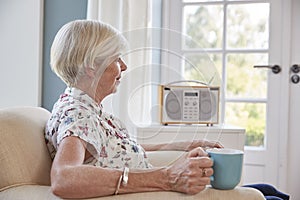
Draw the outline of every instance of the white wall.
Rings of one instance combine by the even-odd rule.
[[[0,0],[0,83],[0,108],[11,106],[29,105],[34,106],[40,105],[41,101],[40,93],[41,83],[41,73],[42,65],[41,60],[42,50],[42,23],[43,19],[41,14],[43,6],[42,0]]]

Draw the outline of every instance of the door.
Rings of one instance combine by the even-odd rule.
[[[300,182],[299,176],[300,162],[299,149],[300,133],[299,129],[300,109],[300,83],[294,83],[290,82],[290,91],[289,89],[290,102],[289,127],[287,143],[288,145],[288,153],[284,161],[288,166],[287,174],[283,174],[287,177],[287,192],[291,195],[291,199],[300,199],[300,192],[299,188]],[[290,55],[291,60],[289,64],[291,66],[295,64],[299,67],[300,61],[299,45],[300,43],[300,26],[299,22],[300,16],[300,0],[293,0],[291,6],[292,19],[290,20],[292,33],[291,34],[291,51]],[[290,78],[295,75],[299,77],[300,73],[295,73],[291,71],[289,77]]]
[[[267,88],[265,132],[264,135],[264,145],[260,147],[246,146],[245,149],[245,166],[244,170],[246,183],[269,183],[282,189],[286,188],[284,172],[286,172],[286,162],[283,162],[287,152],[286,145],[287,138],[285,133],[288,133],[288,122],[289,100],[288,90],[289,86],[289,80],[288,76],[289,72],[289,62],[288,58],[289,44],[285,42],[290,40],[290,29],[288,21],[289,21],[289,1],[273,0],[269,2],[270,4],[270,16],[269,48],[268,52],[269,58],[268,65],[273,66],[278,64],[281,68],[281,72],[275,74],[270,68],[268,71]]]
[[[288,58],[289,46],[285,41],[290,40],[289,23],[284,23],[284,20],[289,20],[290,1],[282,0],[268,0],[264,1],[250,0],[175,0],[169,1],[165,0],[164,5],[164,27],[175,32],[171,35],[165,36],[164,44],[170,53],[164,54],[162,59],[164,66],[172,66],[173,73],[167,68],[162,71],[162,78],[163,82],[175,81],[179,79],[196,79],[214,85],[221,85],[221,123],[236,125],[246,128],[246,138],[244,174],[244,183],[269,183],[282,188],[286,186],[285,175],[287,167],[284,161],[287,151],[287,137],[283,134],[288,132],[288,119],[289,97],[288,93],[289,83],[289,62]],[[254,65],[278,65],[282,68],[278,74],[267,68],[253,68]],[[179,31],[182,35],[178,35]]]

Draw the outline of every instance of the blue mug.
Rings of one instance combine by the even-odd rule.
[[[240,150],[224,148],[215,148],[213,149],[207,149],[206,151],[214,162],[213,167],[214,173],[211,178],[211,186],[216,189],[227,190],[234,189],[240,182],[242,174],[243,158],[244,152]]]

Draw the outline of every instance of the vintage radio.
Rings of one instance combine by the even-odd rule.
[[[159,93],[160,109],[160,122],[165,125],[170,124],[205,124],[210,125],[217,124],[219,120],[219,105],[220,87],[210,87],[205,85],[197,86],[193,86],[173,85],[167,84],[169,85],[160,85]]]

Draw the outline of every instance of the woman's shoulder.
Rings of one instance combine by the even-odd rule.
[[[65,115],[72,115],[70,114],[77,115],[90,115],[94,114],[98,115],[102,113],[102,108],[93,102],[87,95],[81,94],[75,94],[68,92],[64,92],[66,93],[63,93],[55,104],[53,108],[52,113],[59,113]]]

